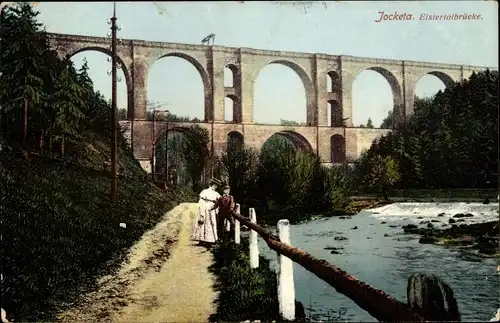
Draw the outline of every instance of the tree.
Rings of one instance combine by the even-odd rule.
[[[400,178],[399,170],[397,162],[393,158],[389,156],[383,157],[379,155],[375,155],[369,162],[369,169],[364,178],[364,184],[369,188],[375,191],[381,192],[385,199],[388,200],[388,189],[394,185]]]
[[[0,42],[1,51],[0,56],[0,71],[2,75],[0,79],[0,89],[9,89],[0,91],[0,103],[4,117],[2,119],[9,122],[7,134],[12,134],[8,139],[20,142],[22,137],[24,118],[24,109],[22,105],[24,98],[28,104],[28,114],[29,136],[32,137],[40,134],[33,126],[41,123],[41,112],[47,107],[44,105],[47,94],[46,90],[51,85],[45,81],[49,80],[50,67],[53,62],[46,35],[41,29],[41,24],[35,21],[37,14],[28,3],[19,3],[18,5],[5,7],[3,11],[2,26],[4,30]]]
[[[368,118],[366,126],[368,128],[374,128],[371,118]]]
[[[393,111],[389,109],[387,117],[383,119],[382,124],[381,122],[380,128],[384,129],[388,129],[392,128],[393,124]]]
[[[280,125],[289,126],[305,126],[305,123],[300,123],[296,121],[287,120],[281,119],[280,121]]]
[[[237,201],[241,201],[243,202],[251,198],[252,195],[256,186],[257,172],[259,165],[258,154],[254,149],[248,148],[238,141],[233,143],[230,142],[235,139],[230,138],[226,152],[222,154],[220,161],[221,161],[222,172],[227,178],[233,195]]]
[[[79,83],[79,77],[71,62],[66,61],[55,67],[56,71],[53,79],[54,85],[54,91],[49,99],[52,112],[51,124],[48,130],[55,140],[61,139],[61,153],[64,154],[64,146],[65,138],[79,138],[79,133],[80,125],[85,116],[83,111],[86,104],[84,99],[88,97],[92,90],[86,83]]]
[[[325,180],[326,188],[326,199],[330,210],[335,211],[343,211],[350,205],[351,201],[352,186],[346,174],[345,170],[338,168],[330,168],[324,170],[326,176]]]
[[[187,171],[191,179],[192,185],[194,191],[199,191],[201,178],[202,174],[206,167],[211,155],[209,147],[209,134],[207,130],[198,125],[194,125],[190,127],[188,136],[183,149],[183,154]]]
[[[294,209],[299,209],[307,207],[315,182],[315,175],[319,167],[321,167],[320,160],[316,155],[302,152],[297,152],[293,161],[293,164],[290,175],[286,184],[288,195],[288,200]]]
[[[38,13],[27,3],[20,3],[15,6],[8,6],[2,13],[2,27],[5,27],[0,42],[1,51],[0,56],[2,63],[0,70],[2,74],[0,81],[0,104],[2,108],[2,128],[6,133],[12,134],[9,139],[15,142],[19,142],[22,136],[24,120],[24,109],[21,105],[25,99],[28,106],[28,143],[37,138],[42,149],[44,143],[43,138],[48,134],[56,139],[71,138],[77,138],[82,131],[99,127],[105,129],[110,127],[101,123],[110,119],[106,115],[109,110],[108,106],[99,94],[94,92],[92,83],[87,73],[88,67],[86,63],[78,72],[70,60],[60,60],[55,50],[51,49],[47,36],[40,23],[35,20]],[[49,147],[53,139],[49,138]]]
[[[365,157],[360,160],[360,165],[367,165],[363,161],[377,155],[390,156],[397,161],[401,176],[396,185],[401,188],[451,188],[498,187],[498,72],[486,71],[478,73],[473,73],[469,79],[456,84],[451,88],[438,92],[433,98],[415,98],[415,113],[405,129],[384,136],[370,148]]]

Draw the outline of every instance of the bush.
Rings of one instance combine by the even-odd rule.
[[[334,212],[341,212],[345,210],[350,206],[351,202],[352,189],[351,185],[350,180],[344,169],[336,168],[330,168],[325,170],[326,176],[326,185],[327,201],[331,209],[330,210]]]

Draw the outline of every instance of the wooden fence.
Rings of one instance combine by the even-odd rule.
[[[346,272],[322,259],[318,259],[304,251],[291,245],[289,221],[285,219],[278,221],[277,227],[278,231],[278,237],[257,224],[255,209],[249,208],[249,218],[240,215],[240,205],[236,204],[235,212],[233,212],[235,226],[234,231],[234,243],[239,244],[241,240],[241,224],[251,229],[249,245],[250,263],[251,268],[259,268],[259,260],[258,235],[265,241],[270,248],[278,253],[278,288],[279,310],[284,320],[295,320],[295,295],[293,273],[293,261],[297,263],[333,287],[340,293],[346,296],[379,321],[460,321],[460,315],[450,288],[437,277],[418,274],[411,275],[408,284],[409,304],[402,303],[384,292],[376,289],[350,275]],[[443,306],[434,304],[448,304]],[[430,289],[433,293],[429,294]]]

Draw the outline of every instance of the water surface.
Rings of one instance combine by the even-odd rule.
[[[406,302],[406,293],[407,279],[412,273],[423,272],[437,275],[453,288],[459,307],[463,321],[488,321],[499,306],[500,276],[496,274],[497,259],[485,258],[470,249],[419,244],[419,237],[414,235],[404,235],[401,226],[408,223],[417,223],[422,220],[413,215],[391,216],[381,216],[364,211],[357,215],[343,219],[337,217],[320,219],[297,225],[291,226],[291,238],[292,244],[305,250],[315,256],[326,260],[376,288],[383,290],[399,300]],[[342,320],[353,321],[377,321],[349,299],[336,291],[330,286],[294,262],[294,280],[297,300],[301,301],[306,309],[306,315],[319,320],[331,320],[342,312]],[[259,247],[262,255],[273,261],[272,266],[276,265],[276,253],[268,248],[264,241],[260,240]],[[447,218],[427,215],[424,220],[440,220],[432,224],[440,226],[447,222]],[[324,247],[338,247],[341,254],[333,254]],[[339,236],[346,237],[347,240],[334,240]]]

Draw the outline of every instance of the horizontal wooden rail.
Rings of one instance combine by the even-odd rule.
[[[234,218],[250,229],[258,233],[264,240],[271,249],[287,257],[297,263],[326,282],[334,288],[340,293],[346,296],[379,321],[414,321],[426,321],[423,317],[419,315],[407,305],[395,299],[381,290],[378,290],[350,275],[339,268],[330,264],[324,260],[316,258],[299,248],[294,247],[288,244],[280,242],[278,237],[240,214],[233,212]]]

